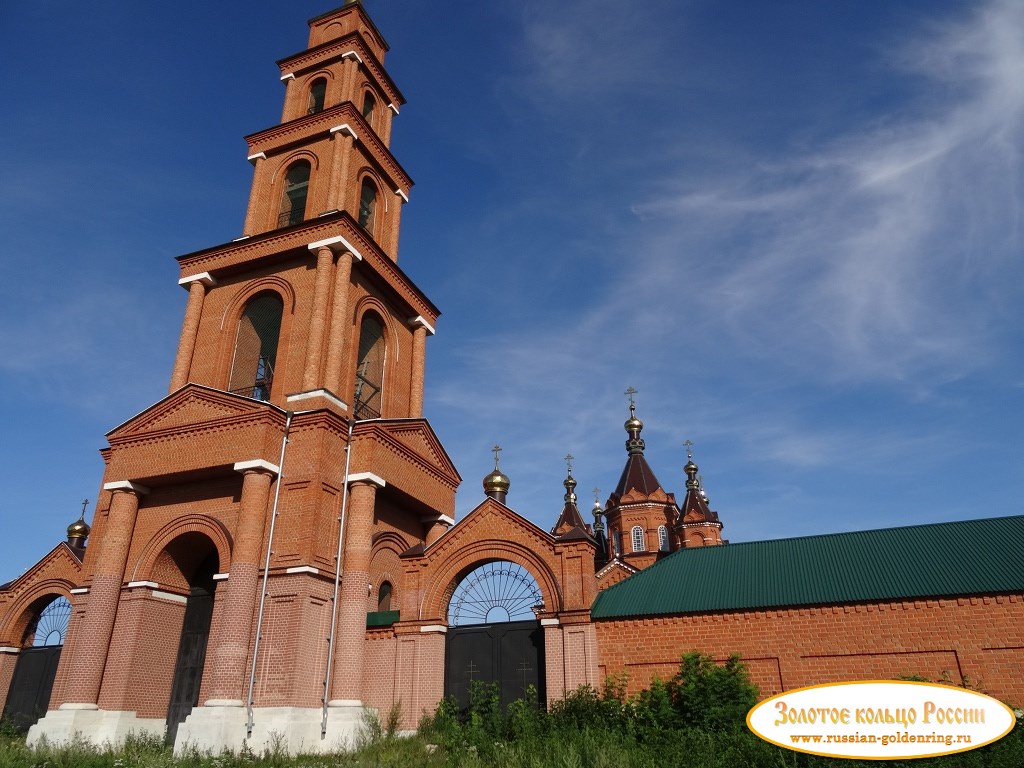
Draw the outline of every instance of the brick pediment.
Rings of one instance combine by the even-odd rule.
[[[396,440],[445,476],[462,479],[427,421],[418,420],[382,422],[384,429]]]
[[[532,549],[549,548],[553,553],[556,543],[555,537],[506,506],[488,498],[473,510],[442,537],[424,552],[428,558],[442,557],[447,553],[462,549],[486,540],[520,543]]]
[[[264,412],[268,405],[222,391],[190,383],[108,433],[107,438],[122,438],[187,427]]]
[[[83,571],[82,563],[67,544],[63,543],[59,544],[19,577],[5,585],[0,592],[0,597],[15,597],[26,591],[31,591],[37,583],[44,581],[58,581],[76,584],[81,578]]]

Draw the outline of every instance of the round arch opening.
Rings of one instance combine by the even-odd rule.
[[[459,627],[535,620],[537,610],[543,606],[543,597],[536,579],[523,565],[506,560],[496,560],[478,565],[463,576],[455,587],[448,605],[447,618],[450,627]]]

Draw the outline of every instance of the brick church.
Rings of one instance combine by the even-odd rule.
[[[292,752],[333,750],[353,742],[368,709],[385,715],[397,706],[407,729],[448,694],[463,702],[472,680],[497,681],[504,701],[533,694],[548,702],[583,684],[599,687],[607,675],[626,675],[631,691],[672,675],[683,652],[696,649],[720,659],[741,653],[763,696],[818,682],[917,675],[968,682],[1011,704],[1024,704],[1024,516],[729,545],[689,455],[681,501],[663,487],[645,458],[642,422],[630,393],[623,472],[613,492],[586,517],[579,511],[570,461],[561,511],[546,531],[512,509],[497,452],[476,508],[455,522],[455,493],[462,480],[422,412],[426,345],[440,312],[397,264],[399,220],[413,181],[388,148],[403,96],[382,65],[389,46],[358,1],[310,20],[308,48],[278,61],[285,90],[282,122],[246,137],[255,174],[241,238],[177,258],[187,302],[168,395],[108,433],[104,474],[91,525],[82,516],[33,568],[0,588],[0,698],[5,718],[29,732],[29,740],[118,742],[133,730],[213,751],[284,742]]]

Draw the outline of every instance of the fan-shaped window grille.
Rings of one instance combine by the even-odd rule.
[[[355,385],[355,416],[358,419],[379,418],[381,414],[381,394],[386,351],[383,323],[375,314],[365,314],[362,320],[360,333],[359,352]]]
[[[26,630],[24,638],[26,646],[37,647],[56,646],[63,645],[71,613],[71,605],[65,597],[58,597],[47,605],[33,620]]]
[[[264,294],[249,301],[239,321],[228,391],[259,400],[269,400],[272,387],[283,308],[282,300],[274,294]]]
[[[640,526],[634,526],[631,530],[632,546],[633,552],[642,552],[646,550],[644,529]]]
[[[281,204],[281,211],[278,221],[278,226],[282,227],[300,223],[305,219],[305,214],[311,170],[310,162],[305,161],[298,161],[287,169]]]
[[[541,592],[533,576],[523,566],[507,561],[497,561],[482,565],[467,574],[455,589],[449,605],[448,620],[450,627],[477,624],[488,624],[535,619],[534,607],[543,605]]]
[[[368,178],[364,178],[361,188],[358,217],[358,224],[372,233],[374,227],[374,223],[377,194],[377,189],[374,183]]]
[[[325,78],[318,78],[310,85],[308,108],[308,114],[314,114],[324,110],[327,82]]]
[[[658,527],[659,549],[662,551],[669,551],[669,541],[667,528],[664,524]]]

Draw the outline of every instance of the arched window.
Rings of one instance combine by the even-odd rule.
[[[366,92],[365,94],[361,113],[363,118],[369,121],[376,104],[376,100],[372,93]]]
[[[667,528],[664,524],[658,527],[659,549],[664,552],[669,551],[669,541]]]
[[[314,80],[310,86],[308,106],[307,114],[314,114],[324,110],[327,83],[326,79],[321,77]]]
[[[374,216],[377,197],[377,189],[373,181],[368,178],[364,178],[361,188],[358,216],[358,224],[372,233],[374,225]]]
[[[377,315],[368,312],[362,319],[359,341],[359,347],[354,396],[355,404],[354,414],[357,419],[378,418],[381,414],[381,395],[386,349],[383,323]]]
[[[264,294],[254,298],[248,302],[239,321],[228,390],[234,393],[264,401],[270,398],[284,303],[276,294]]]
[[[391,601],[393,590],[391,583],[387,581],[383,581],[380,586],[378,592],[377,611],[391,611]]]
[[[307,161],[298,161],[290,166],[286,173],[281,205],[281,211],[278,222],[279,227],[288,226],[302,222],[305,218],[306,204],[311,171],[311,164]]]
[[[631,530],[632,546],[633,552],[642,552],[646,550],[644,529],[640,526],[634,526]]]
[[[622,534],[621,530],[614,530],[613,533],[613,541],[614,545],[615,555],[620,556],[623,554],[623,545]]]

